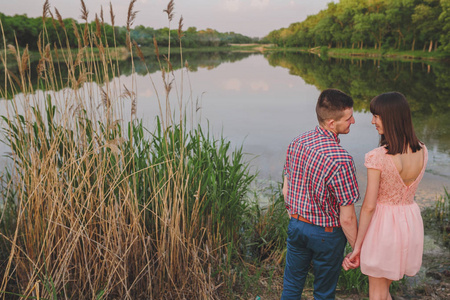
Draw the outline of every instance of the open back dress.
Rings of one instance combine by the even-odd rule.
[[[388,149],[382,147],[376,148],[365,155],[365,167],[380,170],[381,174],[376,208],[362,245],[360,259],[360,266],[362,273],[373,277],[400,280],[404,275],[413,276],[419,271],[422,263],[424,232],[420,209],[414,199],[417,187],[424,174],[428,158],[427,148],[422,144],[424,159],[422,169],[420,173],[413,183],[406,185],[398,172],[391,155],[386,154]]]

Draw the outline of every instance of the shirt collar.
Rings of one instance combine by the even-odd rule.
[[[325,129],[319,126],[316,126],[316,132],[319,134],[324,135],[334,140],[339,144],[340,142],[340,140],[337,134],[335,134],[335,133]]]

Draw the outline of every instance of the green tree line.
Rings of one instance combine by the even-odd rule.
[[[28,46],[30,50],[37,50],[37,42],[40,34],[44,28],[44,24],[42,17],[30,18],[25,14],[10,16],[0,13],[0,19],[3,27],[6,43],[16,45],[16,40],[19,47],[24,47]],[[213,29],[199,30],[194,27],[189,27],[183,34],[183,44],[184,48],[213,47],[226,46],[234,43],[238,44],[256,42],[258,39],[248,37],[238,33],[232,32],[221,33]],[[93,21],[87,24],[80,24],[76,20],[69,18],[61,20],[63,24],[59,21],[52,18],[46,18],[45,23],[46,31],[48,35],[48,40],[52,43],[59,43],[58,37],[64,37],[64,44],[66,37],[64,33],[64,27],[67,32],[68,45],[78,45],[77,38],[82,38],[85,31],[85,26],[89,26],[89,32],[95,32],[98,22]],[[160,47],[165,47],[169,45],[169,28],[156,29],[140,25],[130,30],[130,37],[142,46],[152,46],[154,37]],[[106,23],[102,22],[101,26],[102,36],[107,38],[103,43],[112,46],[114,45],[114,38],[117,46],[125,46],[127,29],[125,26],[112,26]],[[171,46],[179,46],[177,30],[171,30],[170,35],[170,42]]]
[[[341,48],[366,48],[371,47],[377,49],[422,50],[431,52],[438,49],[442,51],[450,51],[450,0],[341,0],[337,3],[329,3],[327,9],[321,11],[315,15],[308,16],[303,22],[293,23],[287,28],[283,28],[270,32],[263,41],[286,47],[314,47],[323,46]]]
[[[259,40],[258,39],[248,37],[238,33],[232,32],[228,32],[222,33],[210,28],[203,30],[199,30],[195,27],[190,27],[185,31],[183,32],[182,43],[184,48],[213,47],[227,46],[230,44],[240,44],[256,42]],[[155,37],[159,46],[169,46],[169,28],[156,29],[139,25],[134,28],[130,33],[131,38],[142,46],[149,46],[153,45],[153,37]],[[179,44],[177,30],[170,30],[170,40],[171,46],[178,46]]]
[[[450,116],[450,108],[448,98],[450,91],[450,69],[447,64],[439,63],[428,64],[421,62],[407,62],[382,60],[360,59],[325,58],[309,53],[298,53],[277,51],[264,54],[270,65],[274,66],[281,66],[288,69],[290,74],[300,76],[307,84],[314,85],[320,90],[332,87],[339,89],[352,96],[354,100],[354,110],[358,112],[369,112],[370,100],[375,96],[388,91],[399,91],[405,95],[410,105],[417,132],[427,145],[435,145],[441,151],[450,153],[450,135],[447,129]]]
[[[32,50],[38,50],[38,42],[42,33],[45,32],[46,38],[48,35],[48,40],[50,44],[58,43],[64,37],[62,41],[66,46],[66,41],[70,45],[80,45],[77,39],[82,39],[87,25],[89,32],[95,32],[97,25],[95,21],[85,24],[80,24],[75,20],[70,18],[64,19],[60,22],[52,18],[46,18],[44,23],[42,17],[30,18],[25,14],[20,15],[8,16],[0,12],[0,18],[4,33],[4,42],[7,44],[18,45],[21,49],[27,46]],[[114,36],[117,45],[125,45],[126,37],[126,27],[114,27],[108,24],[104,23],[101,30],[103,31],[102,37],[104,44],[114,45]],[[64,32],[64,28],[67,32],[67,37]],[[44,32],[44,25],[46,30]]]

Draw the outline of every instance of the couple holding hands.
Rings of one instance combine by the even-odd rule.
[[[300,299],[308,271],[312,262],[314,278],[314,300],[334,299],[341,266],[346,270],[359,267],[369,278],[369,299],[392,299],[389,293],[389,287],[392,281],[415,275],[421,267],[423,248],[423,225],[419,207],[413,200],[418,184],[423,176],[428,159],[427,148],[417,138],[413,128],[409,104],[402,93],[390,92],[376,96],[370,103],[370,110],[373,115],[372,122],[380,136],[380,146],[367,153],[364,164],[367,169],[367,186],[358,224],[354,205],[360,198],[353,159],[339,144],[339,134],[347,134],[355,120],[353,116],[353,99],[341,91],[334,89],[327,89],[320,94],[316,107],[316,112],[319,124],[314,130],[302,134],[294,139],[288,147],[284,169],[283,193],[287,210],[290,216],[288,228],[286,263],[284,277],[282,299]],[[344,258],[343,254],[347,240],[354,250]]]

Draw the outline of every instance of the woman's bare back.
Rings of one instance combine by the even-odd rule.
[[[416,179],[419,175],[423,167],[424,159],[424,150],[422,149],[413,153],[409,147],[407,153],[392,155],[390,155],[402,179],[406,186],[411,185]]]

